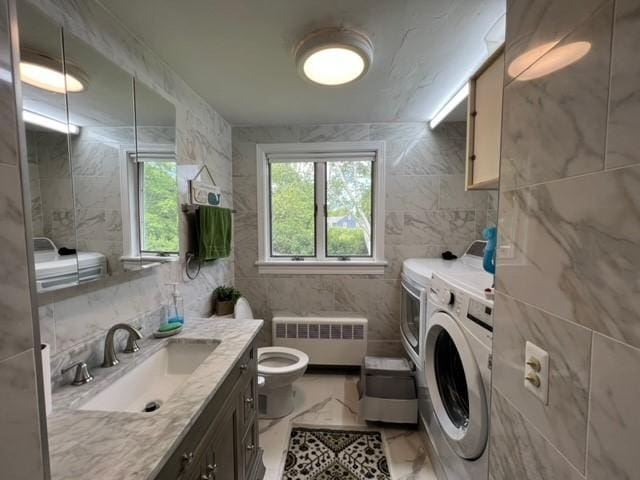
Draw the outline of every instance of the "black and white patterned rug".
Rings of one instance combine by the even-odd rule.
[[[373,431],[351,431],[324,429],[293,428],[291,433],[284,471],[283,480],[332,480],[336,479],[345,480],[390,480],[388,465],[383,449],[381,433]]]

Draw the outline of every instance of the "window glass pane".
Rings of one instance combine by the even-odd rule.
[[[178,220],[178,200],[176,163],[172,161],[145,161],[142,180],[143,184],[142,221],[142,251],[151,252],[172,252],[177,253],[179,249]]]
[[[326,240],[327,248],[327,256],[372,256],[372,162],[364,161],[343,162],[333,161],[327,163],[327,236]]]
[[[315,171],[314,164],[310,162],[300,162],[296,163],[274,163],[270,165],[271,197],[271,252],[273,256],[315,256],[315,223],[314,219],[315,197]]]

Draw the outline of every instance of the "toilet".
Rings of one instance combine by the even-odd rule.
[[[303,352],[296,349],[279,346],[258,348],[258,357],[257,362],[259,391],[258,396],[258,412],[260,417],[267,418],[281,418],[291,413],[294,409],[293,396],[293,383],[305,373],[309,362],[309,357]],[[253,313],[247,300],[243,296],[236,302],[234,316],[238,319],[253,319]]]
[[[309,361],[308,355],[298,349],[277,346],[258,348],[258,376],[264,378],[264,385],[259,392],[258,410],[261,417],[268,418],[280,418],[289,414],[294,410],[293,395],[293,383],[301,377],[306,371]]]

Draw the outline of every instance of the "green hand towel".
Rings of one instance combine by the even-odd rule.
[[[199,253],[201,261],[205,261],[228,257],[230,255],[231,247],[232,225],[231,210],[226,208],[203,206],[199,206]]]

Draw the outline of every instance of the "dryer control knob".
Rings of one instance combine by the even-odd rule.
[[[440,293],[440,300],[443,304],[447,305],[451,305],[455,303],[455,298],[454,293],[447,289],[443,289]]]

